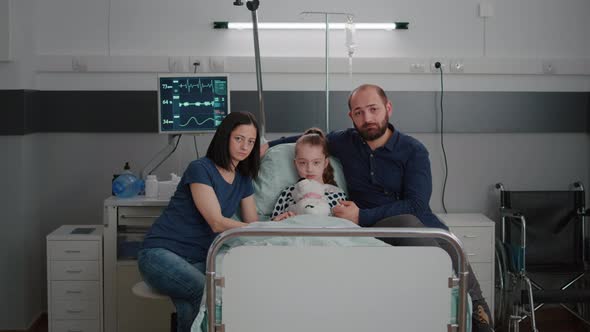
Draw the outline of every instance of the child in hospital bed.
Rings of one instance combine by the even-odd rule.
[[[304,179],[315,181],[323,186],[323,197],[329,205],[330,210],[339,203],[340,200],[348,200],[344,191],[338,187],[334,177],[334,171],[329,161],[329,156],[327,144],[324,133],[319,128],[310,128],[296,141],[295,148],[295,157],[294,161],[297,172],[302,181]],[[294,197],[294,193],[297,183],[284,189],[279,195],[271,216],[272,220],[279,221],[297,215],[291,208],[296,204]]]

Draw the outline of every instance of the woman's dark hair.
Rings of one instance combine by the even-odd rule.
[[[322,147],[322,151],[328,161],[328,165],[324,170],[323,175],[322,175],[324,183],[333,185],[338,186],[334,178],[334,170],[329,161],[329,156],[328,147],[325,135],[321,129],[317,128],[310,128],[304,132],[303,136],[300,137],[296,142],[296,155],[297,153],[297,146],[301,144],[308,144],[314,146],[318,146]]]
[[[241,175],[249,177],[253,179],[257,177],[260,166],[260,132],[258,124],[254,116],[248,112],[232,112],[226,116],[217,129],[205,155],[217,165],[222,168],[227,170],[231,170],[231,157],[229,151],[230,136],[232,131],[237,127],[241,125],[253,125],[256,129],[256,139],[252,150],[246,159],[238,163],[236,169]]]

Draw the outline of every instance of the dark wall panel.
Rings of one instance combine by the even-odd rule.
[[[155,91],[54,91],[0,90],[0,100],[4,117],[0,124],[0,135],[19,135],[37,132],[157,132],[157,95]],[[544,132],[590,132],[590,93],[584,92],[445,92],[443,100],[445,133],[521,133]],[[267,132],[298,132],[313,126],[325,128],[325,93],[321,91],[265,91],[264,96]],[[393,104],[393,114],[391,120],[399,129],[406,132],[423,133],[438,132],[440,127],[440,92],[396,91],[387,93]],[[330,130],[341,129],[351,126],[347,103],[348,92],[334,90],[330,95]],[[231,111],[250,111],[259,118],[258,95],[256,91],[233,91],[231,98]]]
[[[39,99],[40,111],[39,115],[41,126],[39,131],[48,132],[157,132],[157,93],[153,91],[39,91]]]

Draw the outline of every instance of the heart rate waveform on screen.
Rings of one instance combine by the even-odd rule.
[[[160,77],[159,87],[161,132],[172,132],[176,131],[189,132],[208,131],[215,130],[229,112],[229,93],[227,83],[227,77],[223,76],[215,77],[207,76],[195,77],[189,76],[187,77]]]

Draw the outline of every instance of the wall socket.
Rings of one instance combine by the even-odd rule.
[[[433,73],[439,73],[440,71],[441,68],[443,72],[445,72],[447,71],[445,63],[441,61],[437,60],[432,60],[430,64],[430,71]],[[439,68],[436,68],[435,63],[438,62],[441,64],[440,70]]]
[[[450,61],[449,71],[452,73],[463,73],[464,71],[464,64],[463,60],[459,59],[455,59]]]
[[[551,61],[545,60],[547,61],[542,61],[542,70],[543,74],[555,74],[555,64]]]
[[[185,63],[186,63],[188,59],[178,56],[169,56],[168,61],[168,66],[169,72],[174,73],[178,73],[187,72],[186,67]]]
[[[189,56],[188,63],[191,72],[207,72],[209,69],[209,61],[208,57],[202,56]],[[196,67],[195,69],[195,64],[199,64]]]
[[[423,63],[411,63],[410,66],[410,73],[424,73],[425,71],[425,64]]]

